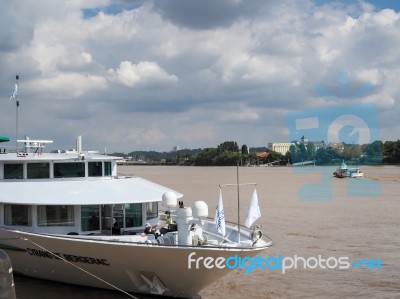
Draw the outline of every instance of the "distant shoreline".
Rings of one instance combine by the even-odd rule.
[[[168,163],[150,162],[128,161],[116,163],[120,166],[166,166],[199,167],[206,166],[217,167],[225,167],[230,165],[192,165],[178,164]],[[309,164],[311,165],[301,165],[297,166],[289,165],[280,165],[276,164],[272,165],[263,164],[257,165],[238,165],[241,167],[298,167],[323,167],[327,166],[336,167],[339,165],[337,164],[333,163],[331,164],[315,165]],[[354,165],[362,167],[365,166],[373,167],[390,166],[396,166],[400,167],[400,164],[378,163],[380,164],[347,164],[353,166]],[[231,165],[231,167],[236,167],[236,165]]]

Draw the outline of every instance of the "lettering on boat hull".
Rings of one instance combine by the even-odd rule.
[[[80,263],[87,264],[101,265],[106,266],[110,266],[110,265],[107,260],[107,259],[82,256],[78,256],[74,255],[57,253],[52,253],[48,251],[41,250],[29,248],[26,249],[27,253],[32,256],[40,257],[59,260],[64,259],[70,262]]]

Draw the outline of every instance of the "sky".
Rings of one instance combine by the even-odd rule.
[[[374,108],[359,117],[375,118],[380,141],[400,139],[400,29],[400,1],[252,0],[125,0],[75,0],[65,1],[43,0],[0,1],[0,134],[15,140],[17,121],[16,100],[20,103],[18,110],[18,138],[54,140],[49,149],[73,149],[77,135],[82,137],[83,149],[125,153],[138,150],[170,151],[175,146],[192,149],[214,147],[226,140],[253,147],[267,146],[268,142],[288,142],[293,132],[287,121],[292,115],[325,114],[330,110],[346,112],[346,104],[352,104],[351,112],[370,103]],[[17,99],[9,98],[19,74]]]

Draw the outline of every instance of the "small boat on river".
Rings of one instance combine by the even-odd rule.
[[[346,163],[343,161],[341,165],[333,172],[333,176],[340,178],[360,178],[364,177],[364,173],[361,171],[359,167],[348,167]]]

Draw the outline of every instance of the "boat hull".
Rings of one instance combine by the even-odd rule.
[[[7,252],[11,259],[14,272],[37,278],[92,287],[119,290],[126,292],[142,293],[181,297],[191,297],[197,295],[201,290],[233,270],[227,267],[221,268],[215,267],[207,268],[201,263],[206,257],[210,257],[214,260],[219,257],[227,258],[236,255],[240,257],[253,257],[267,247],[238,248],[220,247],[166,246],[146,243],[142,244],[104,241],[84,240],[77,238],[35,234],[4,229],[0,231],[0,248]],[[189,255],[200,261],[198,269],[195,262],[189,263]]]

